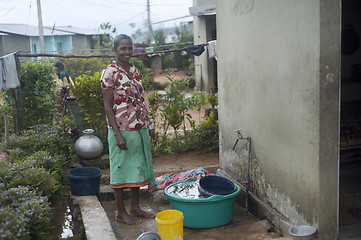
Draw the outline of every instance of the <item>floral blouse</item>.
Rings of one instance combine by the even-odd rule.
[[[101,77],[101,86],[103,90],[112,91],[114,99],[113,104],[113,111],[115,115],[116,123],[120,130],[131,130],[129,131],[137,130],[148,127],[149,122],[148,111],[144,98],[144,90],[141,81],[141,72],[135,66],[131,66],[128,74],[122,67],[118,66],[114,60],[108,67],[103,70]],[[107,121],[108,127],[111,127],[108,119]]]

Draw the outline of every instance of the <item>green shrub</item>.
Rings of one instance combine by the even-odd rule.
[[[219,133],[218,122],[215,115],[214,111],[211,111],[209,116],[205,121],[201,121],[199,125],[188,133],[184,135],[189,141],[190,146],[194,146],[194,149],[201,150],[208,152],[215,152],[219,151]]]
[[[162,122],[162,129],[164,133],[162,138],[164,138],[168,131],[171,126],[174,130],[176,141],[178,137],[178,131],[184,123],[185,119],[191,120],[191,115],[187,113],[187,112],[190,107],[189,102],[183,97],[182,91],[187,89],[188,85],[188,79],[184,78],[178,80],[172,79],[170,75],[168,75],[168,78],[171,83],[170,87],[165,96],[165,98],[161,105],[159,109]]]
[[[65,69],[69,75],[70,75],[73,80],[77,78],[78,76],[85,75],[93,76],[95,73],[100,72],[111,62],[111,58],[99,58],[94,57],[90,58],[66,58],[56,59],[54,62],[60,61],[64,63],[65,67]],[[102,52],[98,51],[96,52],[83,51],[79,52],[69,52],[68,55],[98,55],[103,54]]]
[[[38,61],[40,62],[26,62],[21,64],[20,75],[20,80],[22,93],[23,115],[24,128],[34,125],[41,124],[51,123],[56,112],[55,105],[55,91],[54,93],[55,83],[54,78],[55,71],[53,66],[48,62]],[[15,98],[13,89],[6,90],[6,101],[12,106]]]
[[[23,148],[16,147],[18,148],[10,149],[5,149],[6,153],[7,153],[6,157],[6,161],[11,162],[15,162],[19,160],[23,159],[28,155],[27,151],[22,149]]]
[[[214,114],[212,111],[206,121],[201,121],[200,125],[196,126],[192,129],[183,131],[183,134],[178,134],[178,139],[169,137],[167,137],[164,139],[159,139],[157,143],[152,146],[152,153],[156,156],[165,153],[184,152],[192,150],[198,150],[206,152],[219,152],[219,143],[218,122],[215,118]]]
[[[134,57],[130,59],[130,63],[132,64],[139,69],[142,75],[142,84],[145,90],[153,89],[153,85],[154,83],[150,77],[149,74],[149,70],[145,67],[143,63],[140,59]]]
[[[20,148],[16,148],[8,151],[8,155],[6,157],[6,161],[10,163],[14,163],[19,161],[22,162],[26,162],[30,166],[39,168],[43,168],[49,172],[53,176],[57,183],[61,183],[62,178],[63,174],[63,167],[66,162],[65,156],[52,156],[46,151],[39,151],[32,154],[30,156],[26,154],[26,152],[21,150]]]
[[[19,134],[15,134],[10,136],[8,144],[5,148],[5,152],[12,151],[20,154],[20,158],[26,155],[30,155],[35,152],[45,150],[53,156],[57,155],[61,155],[65,157],[69,156],[68,140],[61,128],[52,125],[48,125],[39,125],[33,126]]]
[[[100,82],[101,73],[97,72],[93,76],[83,75],[77,77],[74,85],[70,87],[81,109],[81,111],[85,117],[85,121],[90,124],[91,128],[95,130],[96,134],[101,140],[106,147],[107,145],[107,134],[106,117],[104,108],[102,91],[101,87]],[[107,147],[104,148],[107,149]]]
[[[56,184],[56,180],[52,177],[50,173],[43,168],[36,167],[35,164],[30,161],[19,161],[14,163],[4,162],[0,164],[0,178],[3,184],[1,188],[8,189],[20,186],[27,186],[29,189],[37,191],[41,195],[47,196],[51,198],[58,188]]]
[[[51,211],[47,198],[37,195],[35,191],[32,191],[25,187],[18,187],[2,191],[0,198],[0,239],[6,240],[19,239],[49,239],[50,221],[50,215]]]
[[[5,113],[7,113],[8,123],[9,130],[8,128],[9,133],[13,132],[13,124],[12,120],[11,109],[10,105],[5,102],[6,103],[0,104],[0,142],[4,140],[5,136],[5,118],[4,120]],[[4,98],[2,96],[3,91],[1,89],[0,91],[0,98]]]

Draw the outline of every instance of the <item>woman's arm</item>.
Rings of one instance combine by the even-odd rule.
[[[103,88],[103,99],[105,110],[106,115],[110,124],[115,135],[116,141],[118,147],[123,150],[127,150],[126,142],[119,129],[116,123],[115,114],[114,116],[113,107],[113,101],[114,97],[113,95],[113,91],[105,90]]]

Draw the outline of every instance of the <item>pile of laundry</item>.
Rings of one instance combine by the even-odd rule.
[[[194,169],[179,173],[170,173],[164,174],[156,178],[156,181],[157,189],[162,190],[163,190],[169,185],[173,183],[183,181],[189,178],[192,178],[199,179],[205,176],[211,175],[215,175],[211,173],[210,173],[202,167],[199,167]]]

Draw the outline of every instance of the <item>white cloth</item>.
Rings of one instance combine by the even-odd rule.
[[[214,57],[217,61],[217,53],[216,49],[217,45],[217,40],[212,40],[214,41],[209,41],[208,44],[208,52],[209,58],[210,58]]]
[[[3,86],[1,86],[5,89],[15,88],[19,86],[20,86],[20,82],[18,78],[18,76],[15,59],[15,55],[16,54],[12,53],[1,57],[2,69]]]

